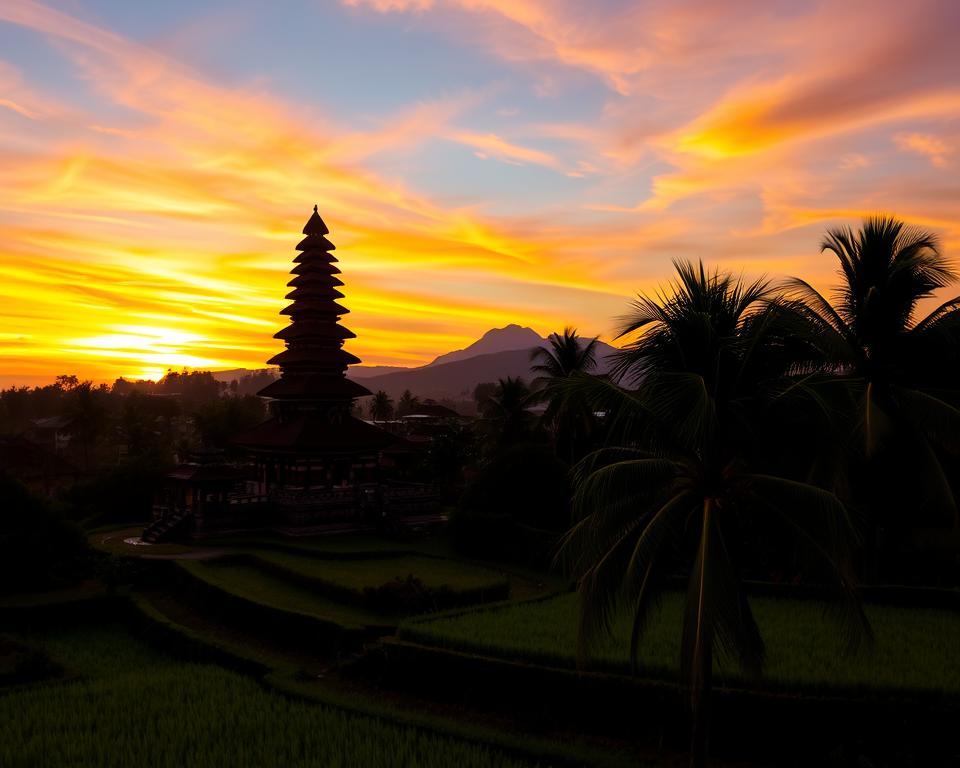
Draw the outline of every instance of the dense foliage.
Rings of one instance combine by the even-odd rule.
[[[0,498],[4,499],[0,507],[0,593],[43,590],[68,584],[84,573],[87,566],[87,550],[85,540],[79,529],[50,504],[29,492],[23,485],[0,472]]]

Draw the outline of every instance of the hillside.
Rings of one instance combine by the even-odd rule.
[[[352,370],[348,372],[348,376],[357,380],[372,391],[382,390],[395,400],[407,389],[421,398],[470,400],[477,384],[508,377],[521,377],[529,381],[533,378],[530,368],[530,347],[473,356],[447,363],[435,364],[368,377],[355,377]],[[610,368],[606,358],[617,349],[601,342],[597,372],[605,372]]]

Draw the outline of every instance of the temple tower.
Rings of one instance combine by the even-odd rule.
[[[371,394],[368,389],[345,377],[348,366],[361,360],[343,349],[344,341],[356,336],[338,321],[350,311],[336,302],[344,297],[339,288],[343,286],[328,229],[315,207],[303,230],[304,238],[297,246],[287,298],[293,302],[280,313],[290,318],[290,324],[275,335],[287,347],[267,362],[280,368],[280,377],[257,393],[268,400],[272,417],[237,440],[257,458],[260,491],[296,518],[290,522],[322,521],[354,514],[370,497],[369,491],[378,481],[379,453],[397,439],[391,434],[350,415],[353,399]]]
[[[355,338],[355,334],[340,324],[340,316],[350,312],[335,301],[345,297],[337,288],[343,286],[336,258],[332,253],[336,246],[326,238],[329,231],[314,205],[314,212],[303,229],[306,236],[296,247],[298,254],[294,259],[293,276],[286,286],[294,288],[285,297],[293,302],[279,313],[290,317],[291,323],[273,337],[285,341],[286,349],[268,360],[267,364],[280,366],[280,378],[257,393],[262,397],[270,398],[272,413],[284,421],[306,413],[325,411],[332,420],[339,420],[348,415],[353,399],[371,394],[365,387],[346,379],[347,366],[361,361],[342,348],[346,339]]]

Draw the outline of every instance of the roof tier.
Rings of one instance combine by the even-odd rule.
[[[297,287],[312,285],[322,285],[334,287],[338,287],[344,285],[343,281],[332,274],[320,272],[308,272],[305,274],[298,274],[289,281],[286,286]]]
[[[341,270],[332,263],[316,262],[303,262],[295,265],[295,267],[291,270],[291,274],[301,275],[317,273],[340,274]]]
[[[310,284],[296,288],[285,295],[286,299],[294,300],[299,299],[331,299],[344,298],[344,294],[332,287],[318,284]]]
[[[296,339],[341,339],[356,338],[356,334],[338,323],[333,324],[317,321],[304,320],[293,323],[275,334],[274,338],[289,341]]]
[[[282,310],[279,314],[292,316],[295,320],[299,317],[316,316],[327,316],[334,317],[350,313],[349,310],[330,299],[300,299]]]
[[[336,249],[336,247],[332,242],[322,235],[313,234],[306,237],[298,243],[295,249],[299,251],[303,251],[317,249],[327,251]]]
[[[332,376],[320,374],[300,374],[278,378],[259,392],[260,396],[269,398],[314,401],[322,401],[326,400],[339,401],[372,395],[366,387],[350,379],[340,376]]]
[[[348,365],[360,363],[360,359],[339,347],[342,341],[335,340],[328,346],[291,346],[268,360],[268,365],[278,365],[285,368],[295,367],[305,369],[314,367],[324,370],[332,368],[339,372],[344,371]]]

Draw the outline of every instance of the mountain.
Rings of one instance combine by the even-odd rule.
[[[528,350],[545,342],[532,328],[511,324],[503,328],[488,330],[481,338],[464,349],[442,354],[426,365],[409,368],[398,366],[366,366],[360,365],[351,367],[349,371],[350,379],[365,379],[390,373],[415,370],[459,361],[482,355],[523,349]]]
[[[510,324],[503,328],[488,330],[481,338],[464,349],[454,351],[438,356],[428,366],[442,365],[459,361],[482,355],[517,350],[528,350],[543,344],[545,340],[529,327],[522,327],[516,324]]]
[[[519,376],[529,378],[529,349],[519,349],[476,356],[444,364],[426,366],[369,377],[361,377],[358,381],[373,392],[384,390],[394,399],[399,398],[403,391],[408,389],[420,398],[471,400],[474,388],[478,383],[492,381],[509,376]],[[353,372],[349,371],[348,376],[353,379]]]
[[[389,366],[385,365],[373,366],[356,365],[349,368],[349,377],[353,379],[364,379],[389,373],[403,371],[416,370],[400,366]]]
[[[532,380],[530,353],[534,347],[547,345],[547,341],[534,334],[533,342],[521,348],[460,357],[461,353],[481,348],[481,343],[493,334],[487,344],[494,345],[505,339],[530,339],[528,334],[521,335],[511,330],[507,337],[498,337],[498,332],[513,329],[528,331],[517,326],[508,326],[508,329],[496,329],[484,335],[482,339],[463,350],[442,355],[430,364],[417,368],[403,369],[372,376],[356,376],[353,367],[348,372],[348,377],[356,379],[373,392],[383,390],[395,400],[407,389],[420,398],[471,400],[475,385],[508,377],[522,377],[528,381]],[[610,369],[609,356],[618,350],[600,341],[598,348],[596,373],[605,373]]]

